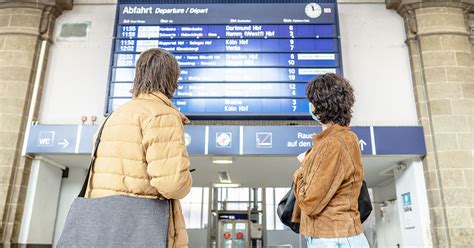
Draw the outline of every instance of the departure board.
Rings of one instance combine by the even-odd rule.
[[[109,78],[106,113],[112,112],[122,104],[130,99],[135,70],[135,64],[141,53],[147,49],[159,47],[171,52],[177,60],[181,69],[178,88],[172,101],[182,112],[192,119],[309,119],[309,104],[305,96],[306,83],[316,76],[326,73],[342,73],[337,7],[335,1],[313,2],[315,1],[285,3],[280,1],[275,3],[197,3],[161,4],[150,1],[119,1],[118,5]]]

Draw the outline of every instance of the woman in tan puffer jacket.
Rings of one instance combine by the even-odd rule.
[[[119,107],[108,120],[102,133],[100,146],[98,150],[94,170],[91,175],[86,197],[94,198],[118,195],[158,199],[170,199],[170,218],[168,234],[168,248],[188,247],[188,240],[184,220],[179,200],[185,197],[190,191],[192,184],[192,179],[189,169],[189,157],[185,146],[183,125],[190,121],[169,101],[178,87],[179,69],[177,61],[171,54],[162,49],[151,49],[142,53],[137,62],[133,90],[133,100]]]

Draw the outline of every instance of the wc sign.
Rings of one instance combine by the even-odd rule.
[[[54,145],[55,132],[53,131],[41,131],[43,132],[39,132],[38,146],[41,147],[50,147]]]
[[[75,125],[68,125],[64,126],[58,125],[33,125],[30,130],[26,152],[39,154],[44,153],[78,153],[80,144],[77,139],[81,134],[82,126],[80,129]],[[88,141],[90,145],[93,142]],[[92,135],[90,135],[90,136],[92,140]]]

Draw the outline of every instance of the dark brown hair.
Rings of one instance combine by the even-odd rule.
[[[308,82],[306,90],[306,95],[309,100],[315,107],[313,114],[316,115],[323,124],[331,123],[338,124],[342,126],[349,126],[352,116],[352,110],[355,100],[354,91],[348,80],[341,76],[332,73],[328,73],[315,78]]]
[[[134,97],[136,97],[141,94],[151,93],[158,91],[171,98],[178,87],[178,83],[177,83],[180,73],[178,62],[176,60],[170,53],[163,49],[159,48],[156,48],[147,50],[141,54],[136,64],[136,70],[132,92]]]

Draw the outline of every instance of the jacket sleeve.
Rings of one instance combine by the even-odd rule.
[[[294,187],[296,200],[302,212],[309,216],[318,215],[327,205],[338,190],[344,179],[344,169],[342,168],[343,164],[341,162],[343,150],[340,141],[327,141],[327,143],[322,145],[320,151],[317,151],[314,158],[307,158],[313,160],[306,167],[302,167],[295,172],[294,177]]]
[[[192,177],[189,168],[189,156],[185,146],[184,135],[184,128],[179,116],[171,114],[156,116],[151,118],[143,130],[143,144],[147,165],[147,172],[149,176],[151,185],[156,188],[159,193],[164,197],[168,199],[183,199],[189,192],[192,185]]]

